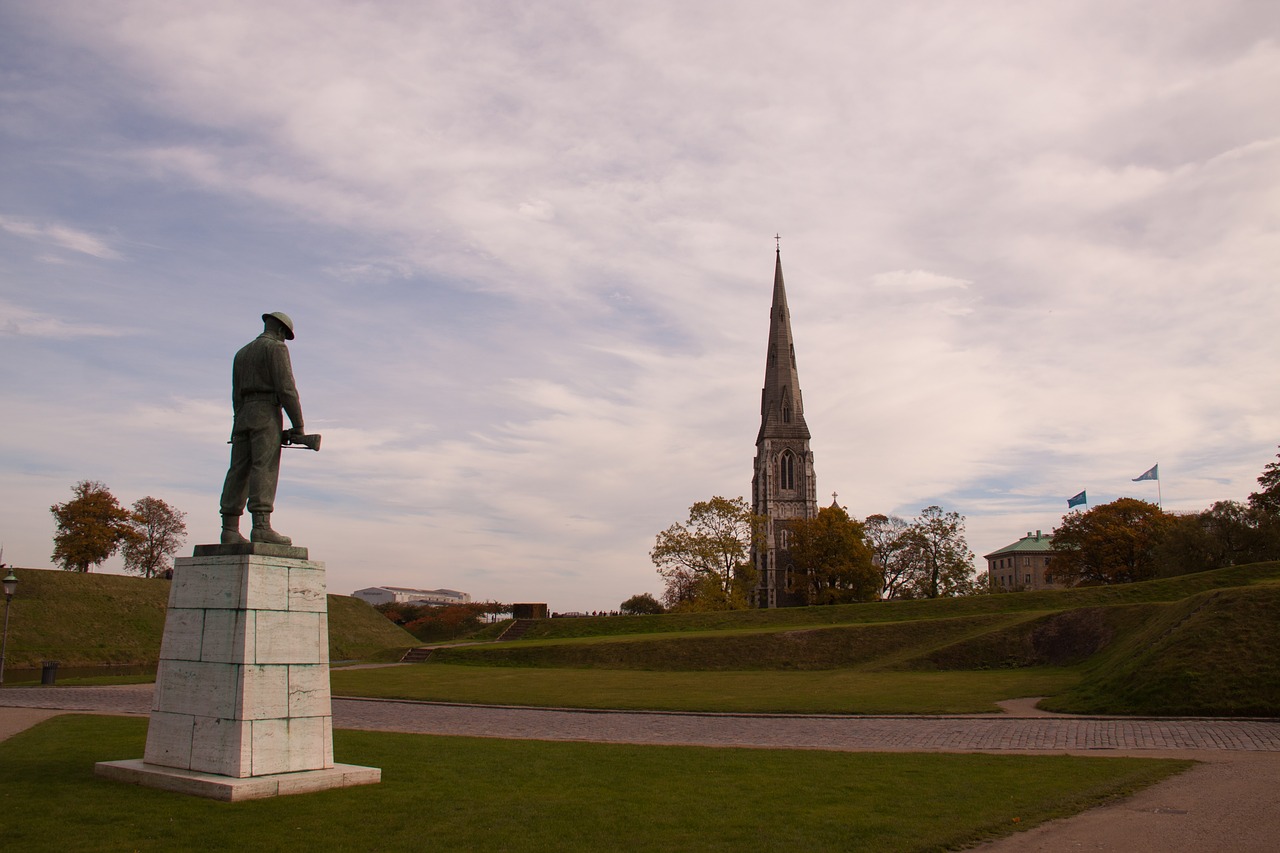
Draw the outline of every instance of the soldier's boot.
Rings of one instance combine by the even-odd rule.
[[[249,544],[249,540],[244,537],[239,531],[240,519],[240,515],[222,515],[222,529],[220,541],[222,545],[228,545]]]
[[[253,517],[253,524],[251,534],[252,541],[258,543],[284,545],[291,545],[291,539],[274,531],[270,525],[270,513],[264,513],[254,512]]]

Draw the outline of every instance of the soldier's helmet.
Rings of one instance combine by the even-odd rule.
[[[280,322],[285,328],[285,336],[287,340],[293,340],[295,336],[294,333],[294,324],[290,317],[283,312],[278,311],[261,315],[264,322],[269,318],[273,318]]]

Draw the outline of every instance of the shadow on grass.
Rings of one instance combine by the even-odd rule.
[[[529,851],[622,849],[635,851],[844,850],[888,851],[954,848],[1063,816],[1145,787],[1189,767],[1192,762],[1125,758],[853,753],[642,746],[459,738],[346,731],[334,732],[337,761],[382,767],[383,784],[233,805],[101,780],[92,774],[95,761],[140,757],[144,747],[145,720],[69,715],[53,719],[0,744],[0,808],[5,846],[15,850],[297,850],[354,851],[428,849]]]

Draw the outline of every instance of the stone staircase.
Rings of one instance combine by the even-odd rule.
[[[400,663],[419,663],[427,661],[431,656],[434,648],[426,647],[421,647],[408,650],[402,658]]]
[[[499,641],[511,641],[520,639],[534,624],[535,620],[525,619],[516,619],[498,638]]]

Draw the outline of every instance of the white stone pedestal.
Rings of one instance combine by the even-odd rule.
[[[381,781],[379,769],[333,764],[325,564],[308,560],[305,548],[253,544],[196,546],[194,557],[176,559],[143,761],[99,762],[95,772],[111,778],[223,799],[245,799]]]

